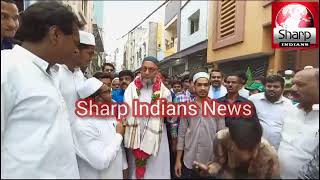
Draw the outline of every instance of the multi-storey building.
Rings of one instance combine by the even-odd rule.
[[[215,66],[217,66],[226,73],[238,70],[246,70],[249,66],[253,71],[253,75],[257,76],[260,75],[274,74],[279,70],[284,70],[288,69],[297,70],[301,69],[306,65],[312,65],[315,67],[319,67],[319,48],[304,50],[294,50],[272,49],[272,29],[271,25],[272,1],[208,1],[209,5],[208,18],[208,45],[207,52],[208,62]]]

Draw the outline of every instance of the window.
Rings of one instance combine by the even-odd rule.
[[[200,14],[200,10],[198,10],[188,18],[189,24],[189,29],[190,35],[198,31],[199,29],[199,22]]]
[[[213,50],[243,41],[244,28],[245,8],[245,1],[225,0],[221,1],[216,1],[217,5],[217,10],[216,19],[214,24],[212,28],[216,29],[215,30],[213,36],[214,37],[213,44]]]

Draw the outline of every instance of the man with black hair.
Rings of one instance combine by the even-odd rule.
[[[223,75],[221,71],[217,69],[213,69],[210,74],[211,85],[210,88],[208,96],[212,99],[217,99],[224,96],[227,92],[226,88],[222,84],[223,79]]]
[[[79,174],[68,115],[66,104],[54,80],[53,74],[58,68],[57,63],[75,67],[77,63],[73,61],[72,57],[74,53],[79,53],[79,32],[77,16],[61,3],[53,1],[51,2],[38,2],[28,7],[21,16],[21,25],[18,31],[19,37],[23,42],[21,46],[15,45],[12,50],[1,50],[1,145],[2,149],[1,156],[1,178],[70,178],[74,179],[79,178]]]
[[[108,74],[102,72],[98,72],[96,73],[92,76],[98,79],[108,86],[111,87],[112,80],[112,76]]]
[[[246,88],[245,90],[245,86],[247,81],[248,80],[245,72],[239,71],[240,72],[236,72],[238,73],[241,80],[242,86],[240,90],[239,91],[239,95],[245,98],[247,98],[251,95],[249,95],[249,92]]]
[[[282,96],[284,88],[284,81],[282,77],[277,75],[271,75],[266,78],[266,82],[265,86],[266,88],[266,92],[251,95],[248,99],[252,101],[256,108],[259,119],[262,125],[264,130],[263,137],[267,139],[275,148],[277,150],[279,146],[281,138],[281,132],[283,124],[283,118],[287,115],[287,111],[292,105],[290,100]]]
[[[235,179],[239,178],[244,179],[248,178],[261,179],[279,178],[279,164],[276,150],[270,145],[268,141],[262,138],[262,128],[258,120],[247,120],[238,121],[234,121],[230,124],[229,128],[219,131],[216,136],[217,136],[214,153],[214,160],[207,165],[196,161],[194,163],[194,169],[199,171],[201,175],[225,179]]]
[[[79,31],[80,44],[79,47],[79,53],[74,54],[73,60],[78,63],[76,67],[73,66],[69,67],[63,64],[59,64],[59,68],[57,74],[56,72],[55,78],[59,86],[62,95],[65,99],[69,111],[69,115],[71,124],[79,118],[75,114],[75,104],[79,97],[77,90],[78,86],[83,83],[86,79],[80,68],[81,67],[88,66],[94,54],[95,46],[95,39],[93,34],[83,31]]]
[[[251,114],[252,116],[256,116],[255,108],[252,102],[245,98],[240,95],[239,90],[242,88],[245,81],[243,74],[244,73],[238,72],[233,72],[226,76],[225,81],[225,85],[227,89],[227,93],[225,96],[218,99],[217,100],[218,102],[226,104],[243,103],[250,104],[251,106]],[[228,127],[230,122],[232,121],[236,121],[239,119],[236,117],[232,117],[228,116],[230,117],[225,117],[226,125]]]
[[[181,118],[180,123],[178,134],[177,153],[175,167],[175,172],[176,176],[188,179],[191,178],[199,178],[198,174],[192,170],[193,161],[198,161],[206,164],[214,159],[213,153],[214,143],[216,138],[214,134],[225,127],[225,123],[223,118],[211,117],[204,117],[201,112],[200,112],[196,117]],[[195,88],[195,98],[193,101],[200,107],[200,111],[204,109],[201,108],[203,100],[208,99],[208,93],[210,85],[209,74],[205,72],[198,72],[193,76],[193,81]]]
[[[102,72],[106,73],[107,74],[112,76],[113,78],[115,73],[115,68],[113,64],[111,63],[104,63],[102,67]]]
[[[189,79],[190,79],[188,75],[184,75],[186,76],[183,76],[181,82],[182,80],[183,86],[183,90],[186,91],[187,91],[190,86],[190,82]]]
[[[1,0],[1,50],[6,49],[12,49],[13,47],[13,39],[19,27],[19,14],[18,9],[14,1],[12,0]]]
[[[120,72],[119,75],[120,88],[118,89],[113,89],[112,92],[112,98],[117,102],[123,102],[124,93],[129,84],[134,80],[134,75],[132,71],[128,70],[124,70]]]
[[[169,135],[170,139],[171,161],[171,162],[173,165],[171,169],[172,171],[172,177],[174,178],[176,177],[175,174],[174,166],[176,158],[177,147],[177,143],[178,131],[180,123],[180,117],[175,117],[177,118],[172,118],[168,121],[168,125],[170,129],[170,133]],[[193,75],[195,74],[190,74],[190,75],[187,80],[189,85],[187,90],[182,89],[182,91],[178,92],[173,100],[176,103],[185,103],[193,101],[193,100],[195,96],[195,90],[193,80]]]
[[[281,137],[282,137],[278,151],[281,173],[281,178],[286,179],[295,179],[299,177],[299,172],[303,167],[307,163],[312,159],[314,155],[313,153],[319,144],[319,68],[314,68],[312,69],[307,69],[297,72],[292,80],[292,90],[294,99],[299,102],[298,106],[288,109],[283,121],[283,125],[281,133]]]
[[[166,127],[164,123],[163,118],[154,116],[151,113],[149,117],[133,117],[131,113],[126,118],[126,129],[124,143],[125,147],[129,149],[128,161],[130,174],[129,178],[139,178],[152,179],[157,178],[162,179],[166,179],[170,178],[170,161],[169,148]],[[127,88],[124,95],[124,101],[128,104],[130,112],[132,112],[134,107],[132,105],[133,100],[138,100],[139,102],[152,103],[158,98],[164,98],[169,102],[171,102],[171,96],[170,92],[161,81],[161,77],[159,75],[159,62],[157,58],[150,56],[144,58],[141,69],[141,76],[134,79]],[[144,173],[135,169],[143,166],[144,163],[147,167]],[[139,157],[141,153],[150,156],[147,159]]]
[[[128,70],[124,70],[120,72],[119,73],[119,77],[121,89],[125,90],[128,86],[134,79],[134,75],[132,71]]]
[[[136,73],[135,71],[135,77],[140,76],[141,76],[141,71],[137,71]]]

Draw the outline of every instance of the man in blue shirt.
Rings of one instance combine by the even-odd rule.
[[[119,102],[123,102],[123,99],[125,90],[128,86],[134,79],[134,75],[132,71],[128,70],[124,70],[119,73],[120,87],[120,89],[116,89],[112,91],[112,96],[114,101]]]
[[[6,49],[12,49],[13,47],[13,39],[12,39],[15,35],[19,27],[19,16],[18,9],[14,1],[12,0],[1,0],[1,50]]]

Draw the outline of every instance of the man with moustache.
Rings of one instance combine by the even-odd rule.
[[[77,90],[81,84],[86,80],[80,68],[81,67],[87,66],[90,62],[94,54],[95,46],[95,39],[93,34],[83,31],[79,31],[80,44],[79,47],[80,52],[76,54],[72,57],[73,61],[77,63],[76,66],[67,66],[63,64],[59,64],[59,69],[55,76],[56,83],[57,83],[62,95],[66,102],[68,109],[70,120],[72,124],[78,119],[75,114],[75,105],[76,101],[80,98]]]
[[[48,2],[37,2],[28,7],[21,16],[21,26],[17,33],[23,45],[15,45],[12,50],[1,50],[1,178],[6,179],[16,179],[23,178],[32,179],[53,178],[58,179],[62,178],[79,179],[79,173],[66,104],[64,99],[54,81],[54,77],[53,73],[59,68],[56,64],[65,64],[71,67],[77,64],[72,58],[73,53],[79,53],[79,24],[77,16],[67,7],[59,2],[52,1]]]
[[[243,86],[243,73],[239,72],[233,72],[226,76],[225,80],[225,84],[227,89],[227,93],[225,96],[218,99],[217,100],[218,102],[226,104],[242,103],[242,104],[247,103],[251,104],[252,116],[256,116],[255,108],[251,101],[239,95],[239,91]],[[239,118],[235,117],[225,117],[225,123],[227,127],[228,127],[231,122],[236,120]],[[256,118],[251,118],[254,119],[258,119]]]
[[[275,75],[271,75],[266,78],[265,88],[266,86],[266,92],[258,93],[259,94],[254,94],[247,99],[253,102],[256,108],[257,114],[261,124],[263,128],[263,137],[269,141],[275,148],[277,150],[279,146],[281,138],[281,132],[283,124],[283,119],[287,114],[286,112],[292,105],[291,101],[283,96],[284,84],[284,80],[281,76]]]
[[[12,0],[1,0],[1,50],[6,49],[12,49],[13,47],[13,39],[19,27],[19,14],[18,9],[14,1]]]
[[[132,71],[128,70],[124,70],[120,72],[119,73],[120,89],[113,90],[112,93],[112,99],[117,102],[120,103],[124,102],[123,100],[125,91],[130,83],[134,80],[134,74]],[[128,179],[129,177],[129,172],[127,160],[127,149],[122,149],[124,150],[123,153],[124,161],[123,174],[124,179]]]
[[[126,128],[124,146],[129,149],[128,163],[129,165],[129,178],[162,179],[170,179],[170,162],[168,141],[166,127],[163,121],[163,118],[151,116],[145,117],[133,117],[131,113],[126,117]],[[132,105],[133,99],[138,99],[139,102],[145,102],[149,104],[158,98],[165,98],[169,103],[171,100],[171,94],[170,92],[161,81],[161,77],[159,75],[158,61],[155,57],[149,56],[144,58],[141,69],[141,76],[136,77],[133,82],[130,83],[125,92],[124,97],[124,101],[129,105],[129,113],[134,111]],[[139,158],[137,154],[143,154],[148,155],[148,158],[144,159]],[[140,173],[139,168],[144,167],[146,168],[145,173]]]
[[[319,143],[319,71],[318,67],[313,69],[307,69],[297,72],[292,80],[292,88],[293,98],[299,102],[299,105],[289,109],[288,110],[284,119],[281,135],[282,137],[278,151],[280,166],[281,178],[286,179],[297,179],[299,175],[299,172],[305,164],[312,160],[315,151]]]
[[[113,78],[114,78],[115,72],[115,68],[113,64],[109,63],[104,63],[102,67],[102,72],[106,73],[107,74]]]
[[[124,93],[129,84],[134,80],[134,75],[132,71],[128,70],[124,70],[119,73],[120,89],[116,89],[112,91],[112,99],[117,102],[123,102]]]
[[[108,86],[111,87],[112,79],[113,77],[110,75],[106,73],[100,72],[98,72],[96,73],[92,76],[98,79]]]
[[[177,156],[176,155],[175,173],[177,177],[186,178],[186,179],[193,178],[201,178],[198,174],[192,170],[193,161],[197,161],[206,164],[211,161],[213,161],[213,152],[214,144],[216,136],[215,135],[217,132],[225,127],[225,123],[223,118],[209,117],[202,117],[202,101],[208,99],[208,94],[210,83],[209,79],[209,75],[205,72],[199,72],[193,76],[193,81],[195,89],[195,97],[194,102],[196,102],[200,108],[200,112],[197,116],[188,118],[181,118],[180,125],[178,133]]]
[[[226,95],[227,91],[227,90],[222,84],[223,76],[221,71],[216,69],[213,69],[210,74],[211,84],[209,91],[209,95],[208,96],[212,99],[217,99]]]

